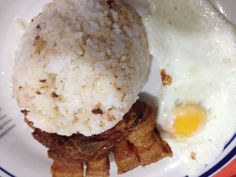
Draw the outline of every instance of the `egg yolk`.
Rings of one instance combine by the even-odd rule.
[[[197,131],[205,121],[206,119],[206,112],[204,108],[196,104],[185,104],[175,108],[174,113],[174,122],[172,127],[173,129],[174,136],[187,137],[191,135]]]

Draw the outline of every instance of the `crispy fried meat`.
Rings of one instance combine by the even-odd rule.
[[[140,122],[144,121],[151,110],[145,103],[141,102],[136,102],[128,113],[124,117],[124,119],[113,128],[101,134],[88,137],[86,137],[80,134],[75,134],[69,137],[65,136],[61,136],[56,134],[52,134],[44,132],[39,129],[35,129],[33,133],[33,137],[49,149],[49,157],[56,158],[55,154],[60,156],[69,161],[78,162],[83,161],[87,161],[98,158],[100,156],[102,156],[112,149],[116,144],[126,137],[131,130],[135,129]],[[156,125],[154,124],[151,126],[153,127]]]
[[[119,174],[124,173],[140,165],[144,166],[148,165],[168,156],[173,156],[169,146],[161,137],[155,125],[155,114],[152,108],[145,103],[138,100],[132,107],[128,113],[124,116],[123,120],[111,129],[101,134],[88,137],[86,137],[80,134],[75,134],[69,137],[47,133],[37,129],[33,132],[33,137],[49,149],[48,152],[49,157],[54,160],[52,167],[52,173],[54,177],[80,176],[82,171],[84,170],[87,177],[98,176],[104,177],[109,176],[109,162],[108,155],[111,151],[114,153],[115,159]],[[64,165],[64,168],[60,167]]]

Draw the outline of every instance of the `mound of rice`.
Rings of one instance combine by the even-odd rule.
[[[103,132],[111,128],[121,120],[124,115],[138,98],[138,95],[142,88],[145,82],[149,71],[150,61],[146,37],[142,23],[139,17],[133,9],[119,0],[113,2],[105,0],[54,0],[53,2],[45,6],[42,12],[32,20],[26,29],[22,39],[22,44],[17,54],[15,70],[13,78],[14,94],[20,107],[29,111],[27,118],[34,123],[34,126],[46,132],[69,136],[78,132],[86,136],[89,136]]]

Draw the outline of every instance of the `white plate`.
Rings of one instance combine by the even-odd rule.
[[[3,177],[11,176],[24,177],[50,177],[50,172],[51,160],[47,157],[47,153],[46,149],[32,138],[30,129],[26,125],[23,120],[23,117],[18,108],[15,101],[11,96],[11,77],[14,64],[13,56],[18,44],[20,32],[15,19],[18,17],[22,17],[28,21],[38,13],[44,4],[48,2],[48,0],[39,0],[35,1],[31,0],[15,0],[3,1],[0,1],[0,33],[1,39],[0,56],[0,176]],[[181,177],[186,175],[180,166],[178,162],[174,161],[169,158],[166,158],[157,163],[144,168],[138,168],[120,176],[121,177],[129,177],[133,176],[140,177],[146,176],[151,177],[157,176],[162,177]],[[235,157],[236,151],[236,140],[235,135],[229,135],[229,143],[226,145],[224,150],[218,160],[203,173],[202,176],[209,176],[215,173],[228,163]],[[235,9],[236,5],[236,0],[213,0],[213,2],[220,11],[225,14],[230,21],[236,24],[236,13]],[[117,176],[114,161],[111,164],[111,176]],[[1,128],[1,124],[9,119],[13,119],[2,129]],[[1,133],[9,128],[12,128],[5,136],[1,136]]]

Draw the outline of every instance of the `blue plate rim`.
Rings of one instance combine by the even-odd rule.
[[[222,159],[216,164],[205,172],[198,177],[208,177],[212,175],[218,171],[228,163],[235,157],[236,157],[236,144],[231,151]],[[1,171],[10,177],[17,177],[13,175],[13,174],[2,167],[0,165],[0,171]],[[232,138],[228,141],[224,147],[223,152],[225,151],[228,146],[232,143],[235,138],[236,140],[236,133],[235,133]],[[188,175],[185,176],[188,177]]]

